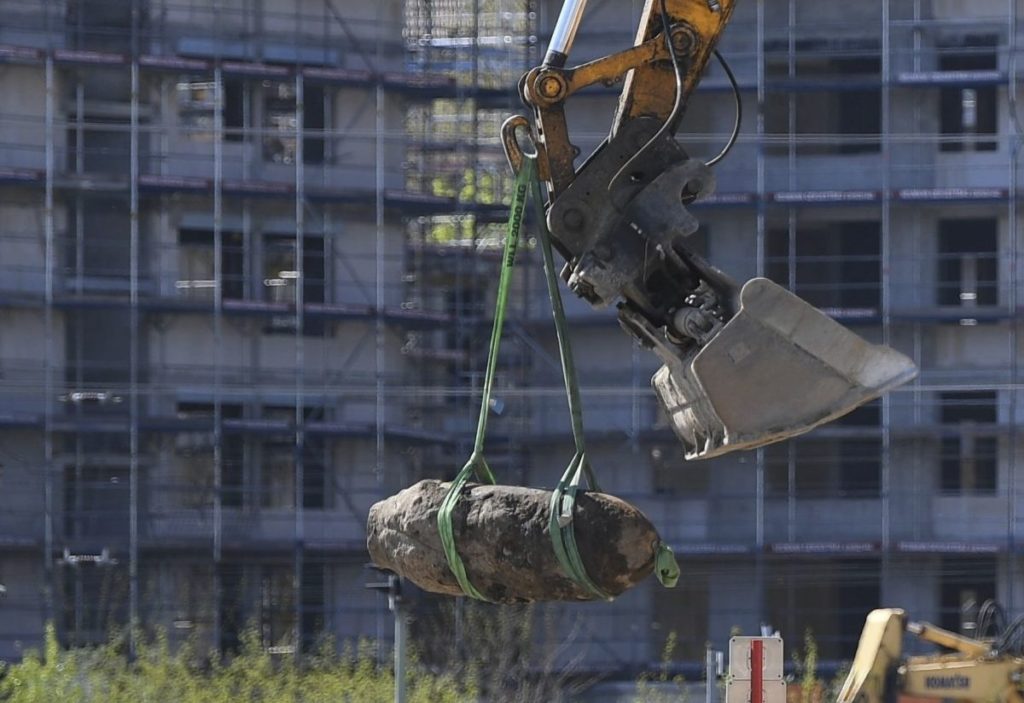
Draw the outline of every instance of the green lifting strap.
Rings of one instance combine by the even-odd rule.
[[[498,288],[497,300],[474,448],[470,458],[453,481],[439,511],[438,526],[446,560],[464,593],[479,600],[487,600],[469,581],[464,564],[456,548],[451,515],[465,485],[475,473],[480,481],[495,484],[495,479],[483,455],[483,445],[511,275],[521,230],[526,197],[532,195],[537,217],[547,285],[554,320],[576,451],[553,493],[550,505],[549,530],[556,555],[564,573],[597,599],[612,600],[588,575],[575,539],[573,520],[576,497],[582,489],[580,485],[584,476],[592,490],[600,490],[586,455],[584,440],[581,401],[562,300],[557,281],[535,157],[526,157],[516,178]],[[673,587],[680,572],[670,548],[660,542],[656,559],[656,574],[664,586]]]
[[[495,484],[495,478],[483,455],[483,448],[497,359],[502,333],[512,270],[517,249],[528,190],[531,179],[535,180],[535,163],[531,160],[525,163],[516,177],[498,286],[496,307],[483,388],[481,406],[473,451],[467,462],[452,482],[439,510],[437,521],[442,545],[448,565],[464,593],[479,600],[487,600],[469,581],[463,561],[456,548],[452,519],[452,513],[464,487],[474,473],[481,482]]]
[[[547,226],[539,180],[534,178],[532,184],[533,197],[549,296],[558,342],[576,452],[552,495],[549,528],[557,558],[565,573],[587,591],[597,598],[610,601],[614,599],[589,578],[576,543],[573,522],[576,497],[581,490],[580,485],[582,477],[586,478],[591,490],[601,491],[586,455],[579,385],[550,242],[550,233]],[[663,542],[658,544],[655,567],[657,578],[667,588],[676,586],[680,571],[670,547]]]
[[[591,489],[601,491],[586,456],[580,395],[572,350],[552,253],[539,179],[533,177],[531,185],[548,292],[554,321],[576,452],[553,492],[550,505],[549,530],[556,556],[564,572],[585,590],[597,599],[609,601],[614,599],[589,578],[583,563],[575,537],[573,516],[581,479],[585,476]]]

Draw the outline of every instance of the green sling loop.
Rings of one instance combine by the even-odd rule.
[[[534,177],[532,181],[532,192],[539,232],[549,297],[551,302],[576,449],[576,453],[562,477],[552,496],[549,528],[558,560],[566,574],[594,596],[606,600],[613,600],[590,579],[583,564],[575,539],[572,521],[581,475],[586,477],[591,490],[601,491],[585,453],[582,413],[578,383],[558,281],[554,264],[539,179]],[[680,571],[672,549],[662,541],[658,542],[655,569],[658,580],[666,587],[671,588],[677,584]]]
[[[519,238],[530,179],[535,177],[535,166],[531,160],[517,174],[512,201],[498,287],[496,308],[482,393],[482,400],[474,446],[471,456],[452,482],[440,508],[437,519],[442,545],[449,567],[464,593],[479,600],[487,600],[469,581],[464,564],[456,548],[452,520],[452,512],[460,497],[463,488],[474,472],[482,483],[495,484],[495,478],[483,455],[483,448],[490,402],[512,271]]]
[[[483,482],[494,484],[495,479],[483,455],[487,419],[510,282],[527,196],[532,194],[537,218],[547,286],[554,320],[576,451],[552,495],[549,528],[556,556],[565,574],[595,598],[613,600],[587,574],[575,539],[573,519],[576,498],[583,476],[592,490],[600,490],[585,452],[581,406],[577,379],[563,306],[557,280],[543,205],[535,158],[525,158],[516,178],[498,288],[497,300],[474,448],[470,458],[453,481],[438,514],[439,531],[447,562],[464,593],[479,600],[487,600],[469,581],[464,564],[456,549],[452,520],[452,512],[466,483],[474,473]],[[666,587],[674,587],[680,572],[670,548],[660,542],[656,559],[656,574]]]

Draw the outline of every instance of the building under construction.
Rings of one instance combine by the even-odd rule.
[[[514,90],[520,74],[540,60],[560,3],[534,0],[234,0],[207,4],[185,0],[0,0],[0,583],[0,657],[13,658],[40,642],[48,620],[69,645],[94,642],[132,618],[230,650],[250,622],[274,652],[300,651],[322,634],[387,638],[391,620],[383,600],[365,589],[364,522],[369,504],[420,478],[454,476],[471,446],[510,179],[496,132],[504,117],[522,109]],[[956,629],[985,598],[998,597],[1013,614],[1024,611],[1024,485],[1018,488],[1020,323],[1018,46],[1022,0],[867,0],[858,3],[740,0],[720,48],[737,74],[746,114],[738,145],[717,170],[718,192],[694,210],[703,223],[694,240],[710,261],[739,280],[765,274],[859,332],[911,355],[922,370],[916,382],[800,439],[700,463],[686,463],[648,384],[659,362],[619,331],[615,316],[569,297],[592,461],[605,489],[641,506],[681,557],[680,588],[642,587],[613,603],[566,607],[588,668],[625,674],[658,659],[669,631],[679,633],[678,658],[696,663],[709,640],[721,649],[735,627],[751,635],[767,623],[795,642],[812,629],[824,660],[851,657],[866,611],[884,603]],[[487,456],[502,482],[551,486],[572,454],[569,425],[539,257],[526,251],[509,313]],[[714,155],[728,137],[735,107],[724,73],[713,67],[694,96],[680,134],[693,155]],[[642,3],[592,0],[570,62],[580,62],[630,46]],[[585,156],[604,138],[614,110],[616,90],[600,87],[571,98],[570,133]]]

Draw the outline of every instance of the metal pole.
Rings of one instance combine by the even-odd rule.
[[[295,603],[295,628],[296,638],[294,655],[297,661],[301,655],[303,635],[302,626],[302,580],[304,541],[304,510],[305,476],[304,457],[305,441],[304,366],[305,353],[304,340],[304,314],[306,274],[304,265],[305,245],[304,220],[304,77],[300,70],[295,77],[295,179],[295,269],[297,274],[295,296],[296,321],[295,330],[295,426],[294,445],[295,543],[293,583]]]
[[[400,604],[396,602],[393,609],[394,613],[395,627],[394,638],[395,642],[394,649],[395,703],[406,703],[406,653],[407,627],[404,609]]]
[[[706,673],[706,688],[705,703],[716,703],[717,697],[716,653],[709,645],[706,649],[705,665]]]
[[[765,0],[758,0],[756,8],[757,12],[757,23],[756,27],[757,39],[757,117],[756,124],[757,146],[757,159],[756,166],[757,188],[756,239],[756,276],[764,276],[764,263],[766,216],[765,202],[766,196],[765,132],[765,104],[766,100],[764,43],[765,39]]]
[[[892,342],[892,288],[890,275],[893,257],[891,232],[892,206],[891,190],[892,186],[891,110],[892,106],[890,84],[892,68],[889,3],[882,3],[881,29],[882,33],[881,79],[882,83],[881,124],[882,192],[881,227],[881,294],[883,343],[889,346]],[[887,571],[892,534],[891,516],[892,508],[891,439],[892,405],[892,394],[884,394],[881,401],[882,445],[880,475],[881,503],[881,538],[883,554],[883,571]]]
[[[214,502],[213,511],[213,580],[214,600],[213,635],[216,646],[220,646],[222,629],[221,596],[222,587],[221,580],[223,507],[223,412],[221,394],[222,349],[223,321],[222,317],[224,288],[223,265],[223,243],[222,220],[224,93],[222,69],[219,60],[214,69],[215,100],[214,133],[213,233],[214,243],[214,269],[215,283],[213,307],[214,360],[213,381],[214,424],[213,459]]]
[[[384,369],[386,361],[384,351],[386,332],[384,325],[384,257],[386,252],[384,198],[385,176],[384,172],[385,98],[383,82],[378,79],[375,89],[375,200],[374,204],[376,241],[375,245],[374,364],[375,406],[374,428],[375,439],[375,461],[374,470],[375,484],[379,495],[383,496],[385,483],[384,470],[385,440],[384,436],[385,416]],[[384,632],[382,608],[377,608],[376,637],[375,646],[378,663],[383,658],[381,644]],[[376,42],[376,57],[378,64],[383,60],[383,39],[378,31]],[[377,4],[377,20],[381,20],[381,4]]]
[[[54,136],[55,106],[54,66],[52,55],[48,54],[45,65],[46,102],[45,107],[45,174],[44,217],[45,251],[44,290],[45,300],[44,403],[44,569],[46,576],[44,586],[44,619],[49,622],[57,620],[54,605],[55,583],[53,555],[54,541],[54,461],[53,442],[55,362],[53,319],[55,258],[54,197]]]
[[[766,198],[765,131],[765,106],[766,98],[765,75],[766,71],[764,49],[766,13],[766,0],[758,0],[756,9],[757,21],[757,118],[757,204],[756,227],[756,276],[763,276],[765,272]],[[764,450],[760,447],[756,452],[756,534],[755,565],[756,615],[759,620],[764,619],[764,508],[763,501],[764,479]]]
[[[893,296],[891,272],[893,263],[892,228],[892,178],[893,160],[891,136],[892,126],[892,104],[891,82],[893,74],[892,58],[891,20],[889,3],[883,1],[881,11],[881,32],[882,36],[881,57],[881,140],[882,180],[881,184],[880,263],[882,335],[884,345],[892,345],[892,306]],[[881,555],[880,559],[879,590],[884,597],[892,587],[893,575],[893,530],[892,519],[893,515],[892,426],[893,417],[892,394],[884,394],[880,402],[881,442],[879,488]],[[896,510],[906,509],[897,503]]]
[[[138,180],[139,172],[139,66],[136,52],[131,65],[130,142],[130,352],[129,435],[130,450],[129,511],[129,575],[130,581],[129,628],[129,648],[131,655],[135,654],[135,628],[139,623],[139,571],[138,567],[139,545],[139,393],[139,279],[140,249]]]
[[[1021,135],[1015,129],[1006,146],[1010,153],[1009,166],[1009,196],[1008,211],[1009,271],[1008,303],[1010,323],[1010,335],[1008,351],[1011,360],[1010,383],[1012,390],[1009,394],[1007,417],[1010,430],[1009,438],[1007,495],[1008,551],[1010,555],[1016,554],[1017,540],[1017,519],[1018,507],[1016,499],[1017,437],[1017,414],[1019,402],[1018,378],[1019,374],[1019,358],[1017,352],[1019,341],[1020,324],[1018,319],[1019,291],[1018,216],[1017,212],[1019,151]],[[1008,0],[1008,99],[1013,101],[1017,87],[1017,46],[1018,16],[1017,3],[1013,0]],[[1015,583],[1016,561],[1011,555],[1009,561],[1005,603],[1009,612],[1014,612],[1016,604]],[[1014,120],[1018,114],[1013,110]]]

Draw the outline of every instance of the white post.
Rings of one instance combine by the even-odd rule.
[[[705,669],[706,667],[706,688],[705,703],[716,703],[717,699],[717,662],[716,653],[709,645],[706,649]]]
[[[407,639],[405,609],[401,603],[400,584],[397,576],[390,576],[392,583],[390,598],[394,619],[395,630],[394,635],[394,655],[395,703],[406,703],[406,643]]]

